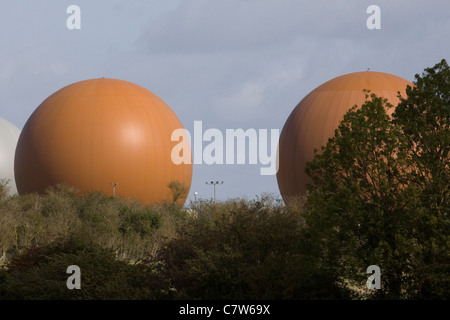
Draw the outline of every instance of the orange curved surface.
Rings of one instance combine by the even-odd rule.
[[[277,173],[277,180],[280,192],[284,199],[294,196],[306,194],[306,185],[312,183],[312,179],[304,172],[306,163],[314,158],[314,149],[318,150],[327,143],[328,139],[334,136],[334,131],[342,120],[346,112],[355,105],[361,106],[365,101],[365,94],[362,90],[367,89],[379,96],[386,98],[395,107],[399,101],[397,96],[399,90],[402,97],[406,96],[405,92],[407,85],[414,85],[409,81],[388,73],[367,71],[351,73],[337,77],[326,82],[309,93],[294,109],[288,118],[281,132],[279,143],[279,169]],[[393,109],[387,112],[392,113]]]
[[[82,191],[99,191],[109,195],[113,194],[112,183],[117,183],[115,194],[121,197],[135,199],[145,204],[171,200],[171,194],[167,184],[172,181],[180,181],[189,191],[192,175],[192,164],[174,164],[171,159],[172,148],[178,143],[171,141],[172,131],[183,127],[176,115],[160,98],[145,88],[123,80],[101,78],[82,81],[66,86],[50,96],[35,110],[26,123],[19,138],[15,158],[15,178],[19,194],[36,192],[43,193],[47,187],[61,183],[65,183],[75,187]],[[188,194],[178,202],[184,203]]]

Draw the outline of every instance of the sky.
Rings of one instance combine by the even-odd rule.
[[[282,129],[289,115],[300,100],[319,85],[339,75],[369,69],[394,74],[411,81],[427,67],[432,67],[442,59],[450,60],[450,1],[446,0],[214,0],[22,0],[0,2],[0,116],[21,129],[31,114],[48,96],[65,86],[78,81],[101,77],[123,79],[142,86],[156,94],[170,106],[187,130],[193,133],[195,121],[202,121],[203,130],[215,128],[225,133],[226,129]],[[199,199],[211,199],[214,189],[204,181],[224,181],[216,190],[217,200],[237,198],[253,199],[267,193],[280,197],[276,175],[260,175],[261,164],[245,164],[194,164],[192,182],[188,200],[194,200],[194,191]],[[369,29],[366,23],[372,13],[367,13],[367,7],[377,5],[380,9],[381,29]],[[80,29],[68,29],[66,21],[72,15],[66,11],[71,4],[80,7]]]

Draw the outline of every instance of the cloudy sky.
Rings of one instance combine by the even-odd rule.
[[[308,93],[323,82],[343,74],[367,69],[391,73],[409,80],[443,58],[450,60],[450,0],[178,0],[24,0],[0,2],[0,116],[21,129],[35,108],[52,93],[73,82],[100,77],[118,78],[138,84],[157,94],[175,111],[185,127],[192,133],[195,121],[202,121],[204,130],[209,128],[226,129],[281,129],[293,108]],[[204,182],[214,180],[224,181],[223,185],[217,187],[217,198],[221,200],[238,197],[253,198],[266,192],[279,196],[276,176],[260,176],[260,165],[215,165],[195,164],[190,199],[196,191],[200,198],[211,198],[214,190]],[[74,4],[81,8],[81,30],[69,30],[66,25],[68,7]],[[371,4],[381,8],[381,30],[369,30],[365,24],[370,15],[366,11]]]

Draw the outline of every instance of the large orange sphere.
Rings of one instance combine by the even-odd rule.
[[[306,185],[312,183],[312,179],[305,173],[306,162],[312,161],[314,154],[314,148],[318,150],[327,143],[328,139],[334,136],[334,132],[348,110],[355,105],[361,106],[365,102],[366,96],[364,89],[370,90],[378,96],[386,98],[395,107],[399,101],[398,92],[405,98],[407,85],[412,85],[412,83],[395,75],[379,72],[366,71],[352,73],[340,76],[326,82],[312,91],[298,103],[288,118],[281,133],[279,143],[279,169],[277,173],[277,179],[280,192],[285,200],[290,197],[306,194]]]
[[[154,94],[141,86],[122,80],[100,78],[82,81],[66,86],[50,96],[35,110],[26,123],[20,135],[15,154],[15,178],[19,194],[36,192],[41,194],[50,186],[64,183],[77,188],[82,191],[99,191],[106,194],[135,199],[145,204],[172,200],[170,190],[167,186],[171,181],[178,181],[186,187],[186,195],[179,199],[179,203],[184,203],[191,184],[192,172],[192,164],[174,164],[171,158],[172,147],[179,142],[171,141],[172,131],[184,128],[176,115],[163,101]]]

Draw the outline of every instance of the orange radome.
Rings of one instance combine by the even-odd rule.
[[[279,166],[277,174],[277,180],[280,192],[284,200],[293,197],[306,194],[306,185],[312,183],[311,179],[305,172],[306,162],[313,160],[315,148],[320,151],[321,147],[326,145],[328,139],[334,136],[334,132],[348,110],[355,105],[360,106],[365,102],[367,93],[362,91],[366,89],[380,97],[386,98],[394,107],[399,103],[398,92],[406,98],[406,87],[413,84],[407,80],[391,74],[379,72],[365,71],[339,76],[324,83],[312,91],[298,103],[288,118],[281,132],[279,143]],[[388,114],[394,112],[392,107]]]
[[[171,141],[172,131],[183,127],[176,115],[160,98],[145,88],[123,80],[99,78],[77,82],[61,89],[50,96],[35,110],[26,123],[20,135],[16,150],[14,171],[19,194],[34,193],[44,193],[47,187],[65,183],[82,191],[99,191],[109,195],[113,194],[112,183],[117,183],[115,194],[120,197],[134,199],[144,204],[152,204],[171,200],[170,189],[166,186],[172,181],[179,181],[187,188],[186,196],[178,200],[180,204],[184,204],[191,184],[192,164],[174,164],[171,159],[171,151],[176,142]]]

